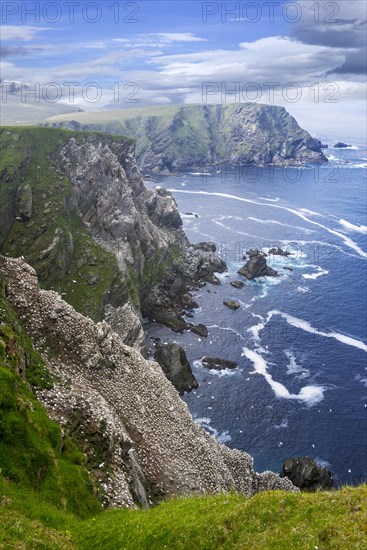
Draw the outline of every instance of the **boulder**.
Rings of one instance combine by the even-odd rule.
[[[238,273],[243,276],[249,280],[260,277],[267,276],[277,276],[278,274],[275,270],[268,266],[264,255],[259,253],[260,254],[252,255],[244,266],[238,270]]]
[[[230,284],[235,288],[240,289],[238,288],[242,288],[246,285],[241,281],[240,281],[234,280],[236,281],[231,281]]]
[[[205,368],[210,369],[219,370],[230,369],[234,369],[238,367],[237,363],[233,361],[224,359],[217,357],[211,357],[205,356],[202,360],[202,364]]]
[[[283,256],[287,257],[287,256],[291,255],[291,252],[282,250],[281,248],[277,247],[278,248],[273,247],[268,251],[268,255],[276,255]]]
[[[198,387],[198,383],[192,372],[191,367],[187,359],[186,353],[182,347],[175,343],[163,344],[159,341],[155,342],[156,347],[154,355],[154,359],[158,362],[167,378],[174,386],[181,395],[185,392],[189,392]]]
[[[190,328],[191,332],[198,335],[202,337],[207,337],[208,335],[208,330],[206,326],[202,324],[197,324],[199,325],[191,325]]]
[[[337,142],[334,146],[334,148],[346,148],[351,146],[347,144],[342,142]]]
[[[229,308],[235,310],[240,308],[240,304],[237,302],[233,300],[228,300],[223,302],[223,304]]]
[[[299,457],[287,459],[284,463],[281,477],[286,477],[291,480],[294,485],[304,491],[311,492],[320,489],[330,489],[333,484],[333,479],[330,471],[325,468],[320,466],[310,457]]]

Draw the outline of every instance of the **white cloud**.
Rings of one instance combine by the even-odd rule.
[[[143,36],[151,37],[149,36],[155,37],[159,40],[166,43],[179,42],[202,42],[208,39],[204,38],[197,37],[190,32],[184,33],[151,33],[144,35],[140,35]]]
[[[2,25],[1,28],[1,39],[4,41],[11,40],[15,40],[28,41],[33,39],[37,37],[38,33],[45,31],[52,30],[51,28],[45,27],[35,27],[24,25],[20,26],[10,25]]]

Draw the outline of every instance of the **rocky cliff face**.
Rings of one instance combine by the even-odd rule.
[[[45,406],[51,418],[57,422],[80,443],[87,456],[87,466],[102,492],[105,505],[133,507],[138,504],[145,506],[166,496],[194,493],[211,493],[234,490],[250,495],[262,490],[275,489],[296,490],[289,480],[280,478],[271,472],[257,474],[253,469],[251,457],[245,453],[227,448],[194,424],[186,406],[157,364],[148,362],[136,351],[126,345],[106,322],[97,323],[79,314],[54,291],[40,290],[35,271],[22,260],[0,257],[0,276],[5,282],[7,299],[16,312],[43,358],[54,379],[54,387],[38,391],[38,397]]]
[[[136,156],[140,167],[150,171],[172,172],[191,169],[207,170],[210,166],[222,163],[252,165],[297,165],[307,163],[323,163],[328,162],[322,151],[320,141],[311,137],[309,133],[301,128],[293,117],[282,107],[248,103],[223,105],[190,105],[171,107],[149,108],[103,113],[83,113],[50,118],[48,123],[60,127],[78,130],[97,130],[109,133],[129,135],[137,140]]]
[[[135,346],[142,351],[145,345],[141,317],[165,309],[171,310],[197,277],[210,277],[215,270],[224,270],[224,265],[213,253],[191,247],[182,229],[182,223],[173,196],[163,189],[149,191],[145,188],[133,154],[135,145],[130,139],[93,133],[70,132],[44,128],[2,129],[3,162],[1,167],[0,208],[0,250],[11,256],[23,256],[36,269],[43,287],[58,291],[79,311],[96,320],[106,319],[121,336],[126,344]]]

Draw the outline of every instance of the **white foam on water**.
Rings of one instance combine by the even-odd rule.
[[[273,198],[258,197],[260,198],[258,199],[265,200],[271,202],[279,202],[280,198],[279,197]]]
[[[188,175],[197,176],[212,176],[212,174],[208,172],[189,172]]]
[[[355,338],[336,332],[326,332],[320,331],[313,327],[309,322],[292,316],[286,313],[281,312],[277,310],[273,310],[268,313],[267,319],[267,323],[274,315],[278,315],[284,318],[287,322],[289,324],[306,332],[319,335],[320,336],[328,338],[332,338],[346,345],[360,349],[367,352],[367,345],[363,342]]]
[[[297,290],[302,293],[306,293],[310,292],[310,291],[309,287],[299,287],[301,286],[297,287]]]
[[[277,425],[273,426],[277,429],[286,428],[290,427],[288,426],[288,422],[287,419],[284,419],[281,423],[280,425]]]
[[[298,400],[305,403],[309,406],[313,406],[323,400],[324,396],[324,391],[327,389],[323,386],[305,386],[300,390],[299,394],[293,394],[282,384],[274,380],[267,370],[267,364],[264,358],[255,351],[245,347],[243,350],[244,355],[254,364],[255,372],[262,375],[271,387],[277,397],[280,398],[292,400]]]
[[[191,191],[176,189],[169,189],[170,192],[175,193],[184,193],[208,196],[216,196],[253,204],[265,206],[272,208],[277,208],[291,213],[309,223],[317,226],[323,229],[329,233],[335,235],[343,241],[346,246],[354,250],[360,256],[367,259],[367,252],[363,251],[354,241],[342,233],[332,229],[320,223],[306,217],[306,214],[314,216],[319,216],[324,217],[323,215],[308,209],[302,208],[298,210],[275,204],[257,201],[246,198],[224,193],[201,191]]]
[[[320,276],[329,274],[329,271],[325,270],[324,270],[320,267],[318,267],[318,271],[316,273],[310,274],[303,274],[302,277],[306,279],[311,279],[315,280]]]
[[[356,380],[360,382],[363,386],[367,388],[367,377],[362,377],[361,375],[357,375],[353,378]]]
[[[367,234],[367,226],[363,225],[358,226],[358,225],[353,224],[350,222],[344,219],[340,219],[339,222],[342,226],[349,230],[357,232],[364,234]]]
[[[248,219],[259,223],[267,225],[268,224],[273,224],[281,226],[300,230],[305,233],[309,234],[314,232],[314,230],[309,229],[299,226],[294,226],[290,224],[283,223],[276,220],[269,219],[265,220],[260,219],[253,217],[248,217]]]
[[[298,374],[304,371],[303,367],[302,366],[297,364],[296,358],[294,354],[291,350],[285,350],[284,352],[288,359],[287,370],[287,374],[289,375]]]

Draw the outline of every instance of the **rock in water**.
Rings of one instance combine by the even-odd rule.
[[[346,148],[351,146],[347,144],[342,142],[339,142],[334,145],[334,148]]]
[[[235,362],[230,360],[224,359],[217,357],[210,357],[206,356],[202,359],[202,363],[205,368],[217,370],[232,369],[238,368],[238,364]]]
[[[154,359],[158,362],[167,378],[174,386],[181,395],[185,392],[189,392],[198,387],[198,383],[193,374],[184,349],[176,343],[164,344],[157,342],[154,355]]]
[[[240,304],[238,302],[231,300],[228,300],[223,302],[223,304],[229,308],[235,310],[240,308]]]
[[[333,484],[332,476],[330,471],[320,466],[310,457],[299,457],[297,458],[291,458],[286,460],[283,465],[283,471],[280,477],[286,477],[291,480],[293,484],[301,489],[301,491],[306,491],[310,492],[315,491],[318,489],[330,489]]]
[[[283,256],[287,257],[287,256],[291,255],[291,252],[282,250],[281,248],[277,247],[278,248],[273,247],[268,251],[268,255],[276,255]]]
[[[207,337],[208,335],[208,330],[206,326],[202,324],[197,324],[199,325],[191,325],[190,328],[191,332],[198,335],[199,336],[203,337]]]
[[[241,281],[240,281],[234,280],[236,281],[231,281],[230,284],[235,288],[240,289],[238,288],[242,288],[246,285]]]
[[[252,255],[245,265],[237,271],[239,274],[250,280],[260,277],[267,276],[276,276],[278,275],[277,271],[276,271],[267,265],[266,259],[263,254],[259,253],[255,255]]]

